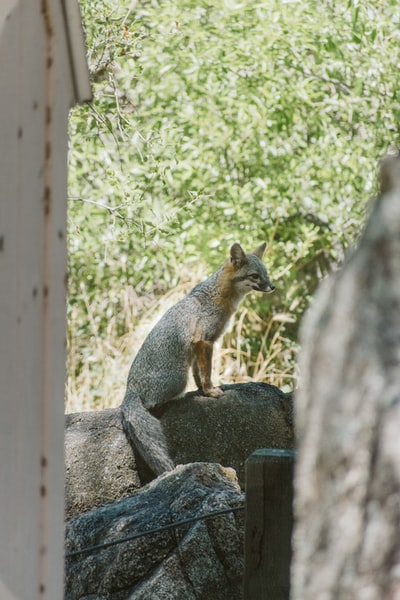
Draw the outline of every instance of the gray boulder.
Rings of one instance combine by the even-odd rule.
[[[242,597],[243,553],[243,496],[232,469],[224,469],[220,465],[198,463],[179,467],[159,477],[132,496],[104,506],[71,519],[66,526],[66,577],[65,600],[189,600],[234,600]],[[85,548],[119,540],[195,516],[231,507],[241,509],[208,519],[185,524],[85,553],[74,555],[69,554]]]
[[[84,512],[102,504],[130,495],[141,487],[133,454],[122,429],[119,412],[116,408],[102,411],[86,412],[66,415],[65,442],[65,478],[66,518]]]
[[[296,525],[294,538],[293,599],[322,598],[329,600],[361,599],[366,600],[395,600],[400,598],[400,156],[389,156],[383,162],[380,177],[383,194],[373,204],[367,224],[354,252],[347,260],[343,268],[322,287],[309,314],[302,327],[302,348],[301,359],[302,385],[297,396],[297,419],[299,446],[296,482]]]
[[[292,395],[284,393],[276,387],[261,382],[221,386],[225,393],[219,398],[202,397],[193,392],[160,407],[153,413],[161,420],[175,464],[185,464],[193,462],[216,462],[235,469],[240,485],[244,488],[244,462],[256,448],[293,448],[294,443],[292,405]],[[67,518],[93,508],[107,502],[125,497],[153,479],[154,475],[130,447],[122,429],[119,408],[110,410],[66,415],[65,451],[66,459],[66,514]]]

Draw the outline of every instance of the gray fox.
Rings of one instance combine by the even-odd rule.
[[[202,394],[214,397],[220,396],[224,392],[211,383],[211,369],[213,344],[225,330],[231,317],[246,294],[253,290],[266,293],[272,292],[275,288],[270,282],[267,271],[261,259],[266,247],[265,242],[251,253],[246,255],[239,243],[234,243],[230,250],[230,260],[206,280],[195,286],[186,297],[170,308],[149,333],[132,364],[129,372],[126,393],[121,406],[123,427],[128,438],[144,460],[157,475],[174,468],[174,464],[169,456],[167,444],[160,422],[147,411],[180,395],[185,390],[190,367],[192,369],[195,382]]]

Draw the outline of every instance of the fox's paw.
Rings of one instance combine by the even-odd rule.
[[[222,389],[218,387],[212,387],[210,388],[204,391],[204,392],[206,396],[215,397],[220,397],[224,393]]]

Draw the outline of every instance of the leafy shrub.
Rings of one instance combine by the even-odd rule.
[[[396,1],[377,4],[352,1],[251,1],[221,0],[215,4],[185,0],[179,2],[111,0],[81,0],[95,97],[93,104],[74,108],[70,122],[69,228],[70,268],[69,322],[70,378],[68,389],[77,388],[87,403],[117,404],[120,400],[99,388],[105,377],[115,378],[122,359],[117,352],[114,365],[105,366],[111,346],[133,356],[124,336],[137,346],[136,326],[144,317],[145,311],[169,290],[182,284],[187,288],[222,264],[233,241],[240,241],[247,252],[264,240],[269,243],[266,262],[278,292],[267,301],[245,302],[218,362],[222,373],[231,378],[259,377],[280,385],[293,384],[298,325],[320,278],[342,259],[343,252],[358,234],[368,200],[375,192],[375,168],[378,157],[391,145],[399,143],[399,15]]]

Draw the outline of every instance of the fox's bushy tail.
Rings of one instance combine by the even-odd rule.
[[[173,469],[175,465],[169,456],[167,442],[160,421],[150,414],[144,407],[139,397],[131,390],[127,390],[124,400],[121,406],[122,420],[124,430],[129,440],[138,451],[144,460],[157,475]]]

